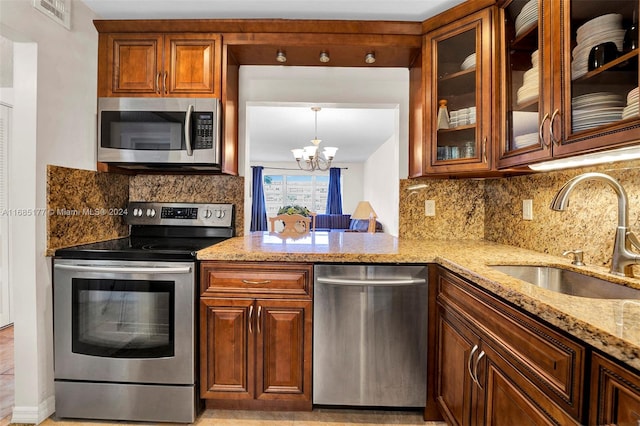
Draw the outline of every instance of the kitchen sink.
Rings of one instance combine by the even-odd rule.
[[[608,299],[640,299],[640,289],[636,289],[613,283],[603,279],[560,268],[547,266],[521,265],[491,265],[492,268],[518,279],[528,282],[542,288],[569,295],[582,297]]]

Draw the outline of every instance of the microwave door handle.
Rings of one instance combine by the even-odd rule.
[[[191,144],[191,116],[193,112],[193,105],[190,104],[187,109],[185,118],[184,129],[185,142],[186,146],[187,156],[193,156],[193,152]]]

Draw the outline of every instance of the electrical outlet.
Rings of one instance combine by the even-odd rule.
[[[435,200],[425,200],[425,216],[431,216],[431,217],[435,216]]]
[[[527,200],[523,200],[523,220],[533,220],[533,200],[529,199],[525,199]]]

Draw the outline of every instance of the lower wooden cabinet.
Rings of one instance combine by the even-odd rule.
[[[640,375],[616,364],[594,352],[592,356],[591,379],[590,425],[614,424],[622,426],[635,426],[640,425]]]
[[[276,265],[264,265],[262,270],[255,265],[246,263],[218,265],[205,263],[202,276],[202,288],[206,290],[200,297],[200,372],[200,394],[209,408],[308,410],[312,408],[311,392],[312,326],[312,305],[310,293],[305,299],[291,297],[292,274],[296,276],[295,269],[280,267],[283,272],[279,283]],[[302,278],[294,280],[310,290],[311,266],[298,268]],[[206,289],[234,290],[234,296],[214,297],[208,295]],[[242,285],[244,275],[247,287],[242,293],[238,293]],[[279,284],[283,284],[283,295],[277,292]],[[224,280],[230,280],[227,287],[222,285]],[[221,281],[220,276],[227,277]]]
[[[436,401],[446,421],[451,425],[502,424],[509,425],[580,424],[582,417],[582,390],[585,349],[532,319],[524,317],[513,308],[442,268],[438,267],[433,284],[438,285],[437,298]],[[529,349],[524,341],[537,346],[536,350]]]

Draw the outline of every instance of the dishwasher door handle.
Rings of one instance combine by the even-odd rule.
[[[413,278],[391,279],[356,279],[334,278],[317,277],[317,283],[351,286],[381,286],[406,285],[425,284],[427,281],[423,278]]]

